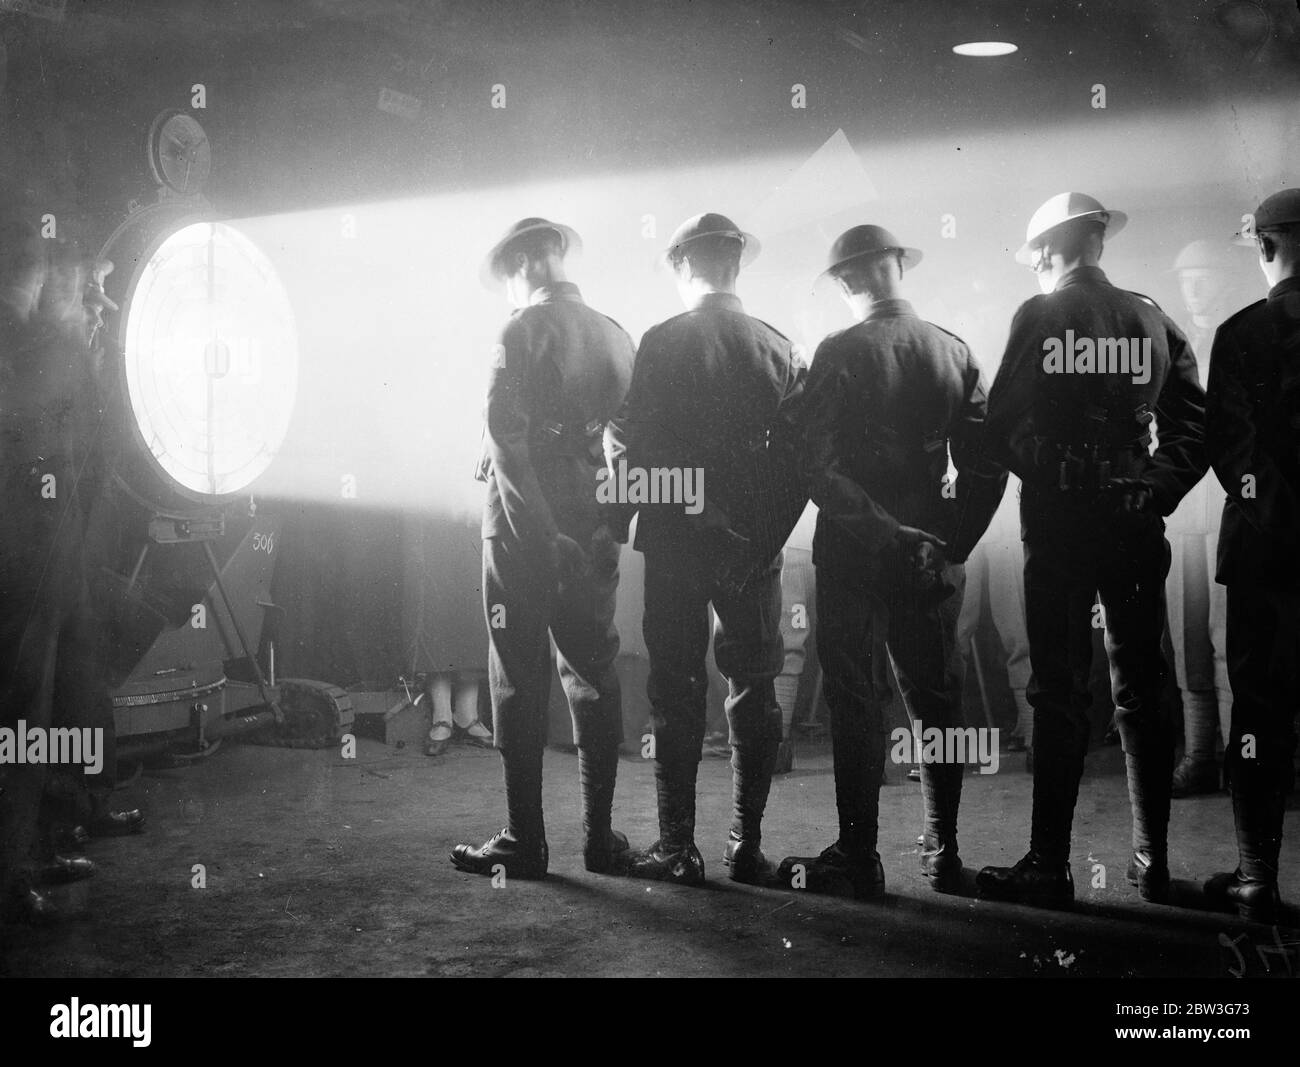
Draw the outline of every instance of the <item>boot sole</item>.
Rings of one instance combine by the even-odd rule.
[[[672,866],[642,858],[638,864],[637,855],[644,857],[644,853],[633,854],[625,853],[624,868],[621,873],[627,877],[641,880],[662,882],[670,884],[698,887],[705,885],[705,873],[701,868],[697,875],[692,867],[686,867],[687,876],[680,876],[673,873]]]
[[[521,880],[541,880],[545,878],[548,872],[544,869],[540,870],[526,868],[520,869],[511,865],[500,859],[491,861],[485,866],[477,862],[462,861],[453,854],[449,854],[449,858],[453,866],[459,871],[489,877],[493,876],[493,868],[499,865],[504,867],[506,877]]]

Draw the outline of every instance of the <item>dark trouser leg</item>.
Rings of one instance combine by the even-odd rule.
[[[591,572],[585,579],[567,585],[560,593],[551,620],[551,630],[559,655],[559,671],[573,719],[575,743],[578,747],[583,826],[587,852],[610,850],[612,805],[618,766],[618,750],[623,738],[620,684],[615,666],[620,644],[614,618],[618,580],[618,545],[610,544],[601,558],[593,558]]]
[[[75,616],[70,621],[60,645],[59,660],[54,690],[53,725],[98,733],[101,768],[99,773],[86,774],[81,766],[63,768],[52,776],[48,809],[51,823],[84,824],[95,834],[97,824],[108,818],[112,792],[116,781],[116,735],[111,701],[106,688],[107,669],[102,652],[100,622],[92,615],[88,588],[79,584],[75,592]]]
[[[58,645],[58,625],[44,612],[38,610],[30,619],[5,617],[2,624],[6,638],[0,652],[6,659],[3,682],[0,686],[0,726],[16,731],[20,719],[29,731],[49,729]],[[10,900],[13,893],[21,888],[32,865],[38,842],[38,822],[49,772],[45,763],[0,764],[0,907]]]
[[[694,847],[696,820],[696,792],[699,761],[667,760],[656,759],[655,770],[657,811],[660,830],[660,845],[665,853],[679,853]]]
[[[1050,864],[1068,863],[1072,821],[1089,738],[1088,710],[1091,702],[1088,685],[1091,656],[1091,622],[1096,583],[1080,545],[1062,543],[1059,538],[1025,541],[1026,618],[1033,675],[1027,695],[1034,710],[1034,770],[1031,848]]]
[[[1251,881],[1275,885],[1277,879],[1285,802],[1296,744],[1293,715],[1300,698],[1300,593],[1236,584],[1227,587],[1228,624],[1227,637],[1228,666],[1233,694],[1233,708],[1227,762],[1239,847],[1241,876]]]
[[[78,607],[76,594],[83,581],[80,534],[83,522],[74,498],[63,490],[73,484],[70,469],[55,462],[15,465],[11,442],[0,436],[0,443],[10,462],[0,470],[0,630],[0,726],[16,729],[20,720],[31,730],[48,731],[53,723],[55,683]],[[9,902],[28,880],[38,839],[38,821],[49,772],[46,763],[0,764],[0,907]],[[52,469],[58,472],[59,497],[50,500],[42,496],[42,475]]]
[[[1161,643],[1164,626],[1164,583],[1169,564],[1169,550],[1157,525],[1152,523],[1117,541],[1105,565],[1099,568],[1098,587],[1106,619],[1106,647],[1109,656],[1116,725],[1124,747],[1133,820],[1133,848],[1162,863],[1167,857],[1167,838],[1176,732],[1173,722],[1162,707],[1161,694],[1167,671]]]
[[[781,602],[780,572],[782,559],[779,554],[765,574],[747,585],[740,595],[720,591],[713,601],[717,617],[714,649],[716,664],[730,686],[726,706],[733,757],[733,806],[732,837],[757,848],[761,840],[761,825],[782,733],[781,709],[776,700],[774,681],[784,662],[784,649],[780,634]]]
[[[484,597],[489,627],[489,678],[496,747],[501,751],[505,779],[509,831],[520,842],[537,843],[545,840],[541,793],[542,767],[551,664],[548,625],[555,596],[554,585],[544,577],[545,571],[515,542],[502,538],[484,540]],[[492,626],[494,616],[505,625]],[[504,617],[497,610],[498,604],[504,609]]]
[[[707,688],[706,657],[709,639],[709,593],[698,565],[685,553],[653,552],[645,555],[645,600],[643,628],[649,659],[648,695],[652,706],[661,843],[665,851],[676,852],[691,847],[694,841],[695,785],[705,729]]]
[[[904,698],[924,728],[963,728],[964,718],[961,702],[962,662],[955,635],[964,590],[964,569],[950,566],[943,576],[956,592],[937,604],[908,586],[889,597],[888,647],[895,660]],[[920,769],[925,806],[926,849],[957,848],[957,818],[965,764],[922,761]]]
[[[854,588],[843,576],[817,571],[818,621],[817,647],[824,678],[824,693],[830,711],[835,787],[842,850],[854,856],[870,855],[876,850],[879,798],[885,755],[885,741],[882,708],[886,694],[883,690],[885,605],[862,587]]]

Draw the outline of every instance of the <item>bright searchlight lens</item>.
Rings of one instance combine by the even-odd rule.
[[[287,296],[269,260],[243,234],[222,223],[199,223],[184,227],[165,239],[142,270],[129,301],[124,348],[126,378],[132,413],[144,445],[163,472],[186,490],[216,497],[245,489],[267,469],[284,439],[294,405],[298,371],[298,348],[294,321]]]

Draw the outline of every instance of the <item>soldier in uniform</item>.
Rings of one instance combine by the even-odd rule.
[[[1300,581],[1294,564],[1300,552],[1300,309],[1300,187],[1266,197],[1242,231],[1256,242],[1260,267],[1270,286],[1267,297],[1238,312],[1219,327],[1213,343],[1207,394],[1206,447],[1215,472],[1227,493],[1219,539],[1217,580],[1227,587],[1227,662],[1234,702],[1226,761],[1240,858],[1237,870],[1212,877],[1204,888],[1208,896],[1254,921],[1273,922],[1280,906],[1277,881],[1286,792],[1293,780],[1294,714],[1300,699]]]
[[[1176,798],[1218,792],[1221,783],[1215,743],[1220,729],[1226,744],[1232,701],[1226,665],[1226,594],[1214,580],[1216,547],[1224,493],[1212,471],[1182,500],[1167,522],[1166,535],[1171,547],[1171,566],[1165,586],[1175,673],[1183,708],[1184,755],[1174,771],[1172,795]],[[1185,331],[1197,361],[1199,381],[1207,382],[1211,344],[1216,326],[1226,317],[1232,280],[1226,267],[1230,247],[1201,238],[1181,248],[1173,264],[1187,318]]]
[[[674,234],[664,257],[674,272],[686,312],[648,330],[642,340],[612,455],[632,471],[675,471],[694,478],[703,495],[697,504],[610,502],[611,528],[623,540],[633,513],[638,514],[635,547],[645,555],[644,633],[648,652],[660,837],[652,846],[628,855],[629,875],[698,886],[704,879],[704,863],[694,841],[696,780],[705,729],[710,602],[716,614],[713,655],[729,686],[726,708],[732,749],[734,816],[723,859],[733,881],[768,883],[776,873],[760,849],[760,828],[783,728],[773,682],[782,669],[780,550],[808,500],[792,458],[795,409],[802,392],[803,368],[792,359],[791,343],[772,327],[746,314],[734,288],[739,270],[758,253],[758,242],[721,214],[706,213],[685,221]]]
[[[583,806],[584,862],[588,871],[610,872],[628,841],[609,825],[622,732],[621,697],[615,666],[620,641],[614,624],[619,548],[599,522],[597,491],[606,422],[620,409],[630,380],[635,348],[619,324],[586,306],[576,285],[567,280],[563,258],[581,244],[574,230],[538,217],[518,221],[489,253],[482,271],[487,284],[502,281],[516,308],[496,347],[487,400],[483,472],[489,484],[483,522],[483,593],[490,638],[489,677],[496,746],[503,757],[508,825],[481,846],[457,845],[450,856],[457,869],[487,875],[500,863],[509,876],[543,878],[548,864],[541,791],[553,637],[573,720]]]
[[[1114,287],[1098,265],[1105,238],[1118,232],[1127,218],[1082,193],[1053,196],[1033,215],[1017,259],[1035,269],[1043,294],[1023,303],[1013,319],[1006,352],[990,394],[985,442],[992,456],[1020,476],[1027,620],[1033,675],[1029,696],[1035,712],[1032,828],[1029,853],[1012,867],[985,867],[976,880],[984,896],[1066,907],[1074,899],[1069,860],[1072,819],[1089,738],[1090,625],[1098,595],[1104,615],[1117,724],[1125,752],[1133,821],[1133,858],[1127,874],[1145,900],[1168,899],[1167,833],[1175,731],[1159,700],[1167,667],[1160,647],[1164,622],[1163,585],[1169,562],[1162,521],[1206,472],[1203,436],[1204,400],[1192,351],[1181,331],[1150,299]],[[1152,415],[1158,420],[1159,448],[1149,452]]]
[[[61,725],[94,698],[94,687],[87,671],[85,632],[90,606],[84,568],[84,492],[79,492],[80,476],[86,466],[96,396],[82,293],[86,276],[81,262],[38,236],[34,227],[15,212],[0,219],[0,637],[0,726],[14,731],[22,720],[30,733]],[[0,919],[45,923],[58,918],[57,906],[38,888],[43,884],[85,877],[95,870],[88,859],[51,856],[39,826],[42,799],[52,778],[46,763],[0,762]]]
[[[782,882],[814,891],[849,889],[856,898],[876,898],[884,893],[884,876],[877,848],[878,798],[885,756],[883,706],[888,697],[886,656],[892,652],[904,697],[917,718],[939,728],[962,727],[962,663],[955,637],[964,578],[962,564],[988,525],[1005,488],[1006,471],[979,463],[986,394],[978,366],[962,339],[919,318],[902,293],[902,275],[922,258],[880,226],[861,225],[842,233],[831,248],[826,274],[834,277],[859,324],[825,338],[814,357],[805,396],[805,466],[818,512],[814,545],[819,623],[817,642],[830,712],[839,838],[817,857],[788,857],[780,867]],[[965,763],[921,762],[926,822],[920,867],[936,891],[953,891],[960,879],[956,823]],[[954,486],[947,481],[949,448],[959,475]]]

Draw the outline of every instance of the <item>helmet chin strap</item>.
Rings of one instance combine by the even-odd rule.
[[[1055,286],[1053,281],[1047,277],[1051,269],[1051,263],[1050,256],[1045,245],[1039,245],[1033,249],[1031,254],[1030,265],[1035,274],[1041,289],[1045,294],[1053,291]]]
[[[1046,245],[1042,244],[1034,248],[1031,255],[1030,265],[1035,274],[1040,276],[1051,270],[1051,258]]]

